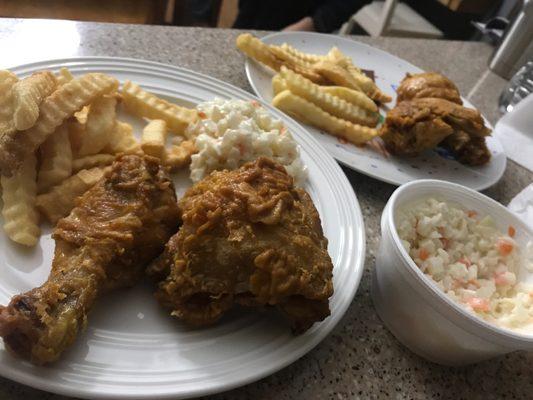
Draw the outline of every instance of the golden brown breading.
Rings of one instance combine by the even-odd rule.
[[[483,119],[478,111],[463,107],[459,91],[453,82],[441,74],[430,72],[417,74],[407,74],[397,89],[397,106],[388,113],[386,121],[382,128],[383,139],[391,152],[402,155],[411,156],[417,155],[426,150],[439,146],[443,147],[452,152],[457,160],[464,164],[476,166],[487,163],[491,156],[484,137],[490,135],[490,130],[485,127]]]
[[[416,98],[412,100],[400,102],[388,113],[384,124],[381,129],[382,138],[391,153],[408,156],[415,156],[426,150],[432,149],[449,136],[460,131],[464,132],[473,137],[483,138],[491,133],[485,125],[483,119],[477,110],[467,108],[443,99],[433,98]]]
[[[294,188],[292,179],[281,166],[266,158],[261,158],[236,170],[215,172],[189,189],[179,203],[183,224],[178,233],[168,243],[163,254],[149,269],[149,273],[161,279],[156,296],[163,305],[171,309],[174,316],[193,326],[200,326],[213,323],[235,304],[250,306],[275,306],[289,319],[295,332],[302,332],[329,315],[328,298],[333,294],[332,277],[332,263],[327,251],[327,240],[323,235],[319,216],[309,195],[303,190]]]
[[[53,236],[56,242],[55,254],[49,278],[42,286],[20,295],[14,296],[7,307],[0,306],[0,333],[6,346],[11,352],[36,364],[44,364],[58,359],[62,352],[73,343],[78,332],[86,327],[88,313],[97,297],[104,291],[132,285],[139,280],[146,265],[163,250],[164,244],[177,228],[179,217],[174,187],[164,170],[154,158],[129,155],[119,157],[102,180],[77,200],[77,204],[68,217],[60,220],[55,228]]]
[[[441,98],[462,105],[460,94],[455,84],[445,76],[434,72],[424,72],[426,73],[412,74],[407,74],[400,84],[397,89],[397,104],[405,100],[411,100],[415,98]]]
[[[470,135],[462,131],[458,131],[447,137],[440,145],[441,146],[451,151],[455,156],[458,161],[464,164],[475,166],[487,163],[491,159],[491,154],[486,144],[484,137]]]

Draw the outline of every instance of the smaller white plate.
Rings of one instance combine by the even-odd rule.
[[[308,132],[317,139],[336,160],[347,166],[364,174],[392,184],[399,185],[417,179],[439,179],[458,183],[476,190],[482,190],[496,183],[504,173],[506,166],[506,157],[500,142],[494,137],[487,137],[487,145],[492,154],[491,162],[483,166],[473,167],[461,164],[453,159],[452,155],[442,149],[426,152],[415,158],[404,158],[393,156],[386,157],[368,146],[360,147],[339,140],[335,137],[311,126],[304,125]],[[383,92],[393,97],[393,101],[387,107],[392,107],[396,101],[396,88],[407,73],[419,73],[423,71],[417,67],[384,51],[372,47],[337,35],[328,35],[305,32],[281,32],[265,36],[262,40],[268,44],[278,44],[287,43],[304,52],[319,54],[326,54],[334,45],[353,60],[361,69],[373,71],[376,83]],[[255,61],[247,59],[245,66],[247,77],[255,93],[264,100],[270,103],[273,97],[271,84],[272,72]],[[463,98],[464,106],[475,108],[472,104]],[[381,115],[385,117],[385,111],[381,108]],[[489,122],[485,119],[487,125],[492,128]]]

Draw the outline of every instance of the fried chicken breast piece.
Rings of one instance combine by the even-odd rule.
[[[309,195],[303,190],[294,188],[292,179],[283,167],[267,158],[261,158],[232,171],[216,171],[189,189],[179,203],[183,224],[177,234],[171,238],[160,258],[152,264],[147,272],[161,280],[155,295],[161,304],[170,309],[172,315],[192,326],[202,326],[214,323],[235,304],[252,307],[274,306],[288,318],[295,332],[302,332],[329,315],[328,298],[333,294],[332,275],[333,265],[327,251],[327,240],[323,234],[318,213]]]
[[[127,155],[118,158],[100,182],[78,199],[76,206],[69,216],[59,221],[53,233],[56,245],[52,269],[47,281],[41,286],[22,294],[14,296],[8,306],[0,307],[0,333],[8,350],[12,353],[36,364],[44,364],[57,360],[63,351],[73,343],[79,331],[83,330],[87,323],[87,315],[96,299],[103,293],[109,290],[133,285],[142,277],[147,264],[160,254],[166,242],[177,229],[179,217],[174,187],[164,170],[154,158]]]
[[[485,125],[480,113],[476,110],[464,107],[444,99],[434,98],[416,98],[409,101],[404,101],[398,104],[389,112],[381,129],[381,136],[388,150],[394,154],[408,156],[415,156],[428,149],[432,149],[449,136],[460,131],[464,132],[471,137],[483,138],[491,133]]]
[[[434,72],[423,72],[425,73],[413,74],[406,74],[405,78],[403,79],[397,89],[397,103],[407,100],[411,100],[417,98],[440,98],[462,105],[462,102],[459,91],[455,84],[445,76]]]

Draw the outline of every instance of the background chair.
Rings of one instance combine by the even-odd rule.
[[[357,24],[371,36],[397,36],[427,38],[442,38],[444,33],[406,4],[393,0],[387,0],[385,1],[375,1],[365,6],[350,18],[348,22],[344,24],[340,31],[341,34],[350,34],[354,28]]]

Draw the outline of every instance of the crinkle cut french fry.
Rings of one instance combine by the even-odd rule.
[[[163,165],[167,166],[174,171],[185,167],[189,165],[191,161],[191,157],[196,151],[193,141],[189,140],[185,140],[178,145],[173,145],[169,148],[165,148],[165,155],[163,159]]]
[[[291,69],[297,73],[316,83],[326,83],[322,76],[313,70],[313,64],[303,61],[293,56],[288,52],[279,46],[269,46],[270,49],[274,56],[282,60],[284,66]]]
[[[90,73],[73,80],[59,87],[41,103],[39,117],[33,127],[24,131],[19,131],[12,135],[5,135],[0,138],[0,168],[3,175],[10,176],[21,164],[26,156],[34,152],[58,126],[84,106],[90,103],[97,97],[115,90],[118,86],[117,80],[104,74],[98,73]]]
[[[282,91],[287,89],[286,83],[279,73],[273,76],[272,81],[272,87],[274,95],[278,94]]]
[[[333,47],[328,54],[328,59],[338,65],[342,67],[350,74],[357,85],[360,88],[370,97],[376,101],[383,103],[389,102],[393,99],[381,91],[373,81],[361,71],[361,69],[354,65],[352,59],[343,54],[337,47]]]
[[[58,184],[67,178],[72,175],[72,152],[69,137],[68,126],[63,124],[40,146],[41,162],[40,168],[38,174],[37,184],[39,193],[46,192],[49,188]]]
[[[16,129],[21,131],[31,128],[36,122],[39,116],[39,107],[43,100],[53,92],[57,85],[55,76],[50,71],[39,71],[17,82],[13,88],[14,112],[13,116]]]
[[[340,66],[329,61],[322,61],[314,64],[314,70],[321,74],[327,79],[337,85],[351,88],[355,90],[362,90],[352,76],[347,70]]]
[[[392,101],[392,97],[386,94],[379,89],[378,89],[374,92],[369,94],[369,96],[379,103],[387,103]]]
[[[74,79],[74,77],[70,71],[65,67],[61,67],[56,77],[58,85],[62,85]]]
[[[344,68],[351,64],[358,73],[362,73],[362,72],[359,68],[354,65],[351,58],[347,56],[335,46],[330,49],[330,50],[325,58],[325,60],[331,61],[332,62]]]
[[[301,57],[296,56],[291,52],[282,46],[273,45],[269,45],[271,52],[278,58],[291,64],[300,65],[307,68],[312,68],[313,62],[310,62]]]
[[[309,80],[284,67],[283,66],[280,73],[289,90],[294,94],[316,105],[336,117],[358,124],[374,127],[377,125],[378,115],[376,112],[372,112],[349,103],[342,99],[324,92],[320,90],[320,87]]]
[[[115,160],[115,156],[111,154],[104,154],[100,153],[100,154],[89,155],[81,158],[75,159],[72,162],[72,172],[76,173],[81,170],[86,169],[90,169],[96,167],[100,167],[104,166],[109,165]]]
[[[132,126],[126,123],[121,121],[117,121],[114,129],[110,135],[110,139],[109,142],[103,150],[104,152],[114,154],[122,153],[133,154],[137,154],[142,152],[140,145],[133,134],[133,130]]]
[[[37,207],[43,216],[53,224],[55,225],[58,220],[68,215],[74,207],[76,198],[82,195],[99,181],[104,175],[106,168],[96,168],[80,170],[77,174],[65,180],[60,184],[54,187],[47,193],[37,196]]]
[[[68,125],[69,132],[69,136],[71,144],[73,154],[77,155],[80,148],[82,144],[83,138],[86,133],[86,125],[89,112],[90,108],[90,104],[86,106],[82,107],[82,109],[74,113],[73,117],[72,117],[64,123]]]
[[[392,97],[383,92],[376,86],[374,91],[368,93],[368,96],[374,100],[379,103],[387,103],[392,101]]]
[[[122,91],[122,101],[127,111],[136,116],[152,119],[161,119],[166,121],[170,132],[178,134],[183,134],[188,125],[196,121],[197,117],[197,110],[191,109],[173,104],[150,93],[145,91],[135,84],[130,81],[126,81],[123,86]]]
[[[85,130],[86,126],[78,121],[74,117],[64,122],[64,123],[68,128],[69,136],[69,140],[70,140],[73,157],[77,154],[81,145],[83,136],[85,135]]]
[[[353,77],[357,84],[365,93],[369,93],[374,92],[375,86],[374,82],[361,71],[361,69],[354,65],[352,59],[347,56],[343,53],[336,47],[334,47],[328,52],[327,59],[337,65],[343,68]]]
[[[274,97],[272,104],[276,107],[304,123],[309,124],[355,144],[362,144],[372,139],[378,135],[378,130],[364,126],[353,124],[348,121],[337,118],[326,112],[314,104],[286,90],[280,93]]]
[[[236,42],[238,48],[249,57],[269,67],[275,71],[279,71],[283,64],[287,67],[315,82],[320,83],[325,83],[324,79],[317,73],[313,70],[311,65],[292,55],[279,46],[272,47],[264,43],[259,39],[247,33],[238,36]]]
[[[95,154],[99,152],[106,146],[109,141],[111,131],[115,128],[116,108],[117,99],[111,95],[105,95],[99,97],[92,102],[90,106],[86,117],[85,130],[82,135],[77,152],[77,157],[82,157],[86,155]]]
[[[308,63],[313,64],[327,59],[327,56],[318,55],[314,54],[307,53],[300,51],[297,49],[286,43],[281,44],[281,48],[294,57]]]
[[[141,147],[144,153],[151,156],[161,159],[164,157],[165,146],[167,133],[167,125],[165,121],[156,119],[149,122],[144,128],[142,133],[141,142]]]
[[[348,102],[373,112],[378,112],[378,108],[374,101],[365,94],[364,92],[355,90],[350,88],[339,86],[320,86],[320,90],[331,95],[336,96],[343,99]]]
[[[13,134],[16,130],[13,118],[14,109],[13,92],[13,88],[18,79],[15,74],[7,70],[0,70],[0,136]]]
[[[74,113],[74,116],[77,122],[79,122],[81,124],[86,124],[87,122],[90,109],[90,104],[80,108],[82,109]]]
[[[269,67],[275,71],[279,71],[282,64],[281,60],[275,57],[268,46],[259,39],[248,33],[238,35],[236,42],[237,48],[247,55],[249,57]]]
[[[19,169],[10,177],[2,176],[0,179],[3,190],[2,196],[3,200],[3,206],[2,213],[4,220],[4,229],[8,237],[15,242],[27,246],[34,246],[38,241],[40,235],[39,220],[39,216],[35,208],[36,198],[36,158],[34,154],[30,154],[24,161]]]
[[[389,96],[382,92],[372,80],[367,76],[358,70],[353,64],[349,63],[345,68],[350,74],[359,87],[372,99],[381,103],[386,103],[392,101],[392,97]]]

